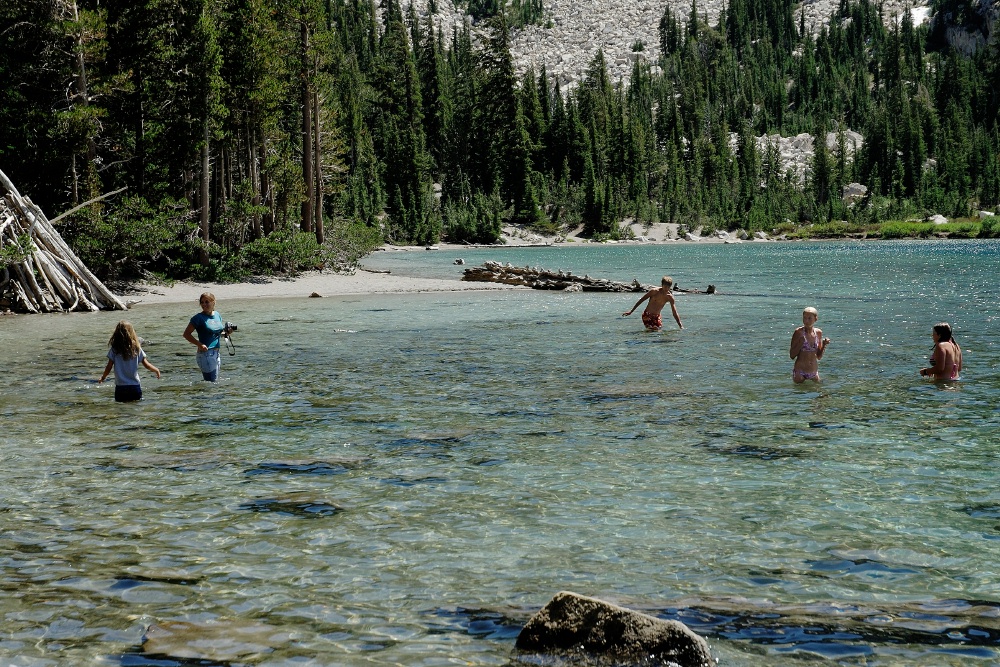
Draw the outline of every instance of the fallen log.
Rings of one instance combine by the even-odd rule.
[[[65,312],[75,310],[126,310],[126,304],[105,286],[86,266],[65,242],[39,207],[27,197],[21,195],[7,176],[0,170],[0,265],[4,278],[0,283],[0,309],[6,308],[21,312]]]
[[[529,287],[541,290],[553,290],[599,292],[645,292],[655,287],[651,285],[644,285],[636,279],[629,283],[602,278],[592,278],[588,275],[576,276],[571,272],[553,271],[536,267],[514,267],[509,263],[505,264],[494,261],[487,261],[481,266],[465,269],[462,281],[490,282]],[[677,292],[714,294],[716,290],[713,284],[705,290],[679,288],[676,284],[672,290]]]

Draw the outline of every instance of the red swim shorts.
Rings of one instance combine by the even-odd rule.
[[[661,314],[652,314],[648,312],[643,312],[642,317],[642,321],[646,328],[653,329],[659,329],[663,326]]]

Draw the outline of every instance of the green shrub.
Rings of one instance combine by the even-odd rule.
[[[0,269],[4,269],[13,264],[18,264],[26,260],[30,254],[34,251],[35,247],[30,235],[28,233],[18,234],[13,242],[9,241],[0,247]]]
[[[166,199],[155,207],[140,197],[127,197],[114,207],[84,209],[71,216],[62,231],[64,238],[90,270],[103,280],[139,277],[150,271],[161,271],[170,274],[192,257],[197,245],[191,242],[196,236],[197,226],[192,212],[184,203]]]
[[[960,223],[953,223],[942,226],[951,238],[975,238],[979,236],[980,228],[980,224],[973,222],[964,222]]]
[[[981,221],[978,236],[980,238],[1000,238],[1000,219],[996,216],[988,216]]]
[[[243,279],[249,275],[263,275],[275,273],[294,274],[302,270],[320,267],[320,247],[313,233],[286,228],[244,245],[232,259],[224,263],[226,277]]]
[[[493,244],[501,240],[503,205],[498,195],[487,196],[477,193],[470,204],[452,203],[445,205],[443,213],[444,231],[449,242],[460,243]]]
[[[894,221],[883,223],[879,228],[882,239],[919,238],[930,237],[938,225],[931,223]]]

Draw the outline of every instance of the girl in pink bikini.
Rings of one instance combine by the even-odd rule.
[[[790,358],[795,360],[792,375],[793,381],[797,384],[802,383],[807,380],[820,381],[818,370],[818,360],[822,358],[825,349],[831,341],[827,338],[822,338],[822,331],[814,326],[818,318],[818,311],[812,307],[808,307],[803,310],[802,319],[803,325],[793,332],[790,347]]]
[[[932,336],[935,346],[930,361],[931,366],[920,370],[921,376],[930,376],[937,380],[958,380],[962,367],[962,352],[958,344],[954,339],[952,329],[948,323],[943,322],[934,326],[932,330]]]

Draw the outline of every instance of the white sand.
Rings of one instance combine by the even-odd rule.
[[[238,299],[311,297],[315,294],[321,297],[360,294],[442,292],[525,289],[530,288],[483,282],[466,282],[456,279],[429,279],[406,277],[361,269],[351,274],[313,271],[304,273],[294,278],[271,277],[240,283],[225,284],[183,281],[169,285],[142,283],[122,298],[130,305],[189,302],[195,305],[203,292],[212,292],[219,301]],[[667,243],[688,243],[676,239],[676,225],[659,224],[644,228],[636,225],[633,231],[645,240],[620,242],[630,244]],[[554,237],[544,237],[513,228],[504,228],[505,245],[490,246],[502,251],[504,247],[536,245],[553,245],[559,241]],[[582,247],[590,244],[577,236],[582,227],[570,235],[564,247]],[[433,246],[434,250],[459,253],[470,246],[441,244]],[[384,250],[390,252],[426,251],[423,246],[405,247],[385,246]],[[722,242],[719,238],[705,237],[696,241],[700,243]]]
[[[352,275],[327,272],[307,272],[293,279],[273,278],[250,282],[227,284],[192,282],[179,282],[169,285],[140,284],[134,292],[124,296],[124,300],[130,305],[189,302],[196,305],[201,292],[212,292],[219,301],[239,299],[311,297],[314,293],[322,297],[361,294],[434,292],[444,292],[478,290],[527,289],[500,284],[454,280],[412,278],[360,270]]]

